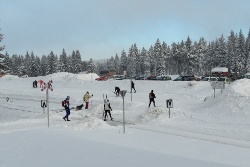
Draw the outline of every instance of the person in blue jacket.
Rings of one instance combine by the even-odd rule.
[[[66,100],[65,98],[65,103],[64,104],[66,105],[64,105],[66,112],[66,113],[65,117],[62,118],[66,121],[70,121],[68,117],[69,117],[70,113],[70,107],[69,109],[70,103],[69,102],[70,96],[67,96]]]

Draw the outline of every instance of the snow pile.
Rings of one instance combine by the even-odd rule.
[[[87,116],[82,119],[82,120],[75,124],[69,126],[71,127],[75,130],[77,131],[88,130],[99,129],[106,128],[110,128],[110,125],[109,125],[101,119],[94,117],[87,117]]]

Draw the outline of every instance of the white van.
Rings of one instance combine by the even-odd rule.
[[[116,80],[122,80],[126,78],[125,75],[113,75],[112,78]]]

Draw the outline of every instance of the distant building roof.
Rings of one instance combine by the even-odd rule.
[[[217,67],[213,69],[212,68],[211,72],[228,72],[228,68],[224,67]]]
[[[247,74],[243,74],[246,76],[250,76],[250,73],[245,73]]]

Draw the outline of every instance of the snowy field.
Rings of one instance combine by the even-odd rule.
[[[250,80],[244,79],[236,81],[226,86],[224,90],[216,90],[214,99],[214,92],[209,82],[203,81],[152,81],[134,80],[136,93],[127,93],[124,99],[125,123],[125,134],[123,127],[123,99],[113,93],[115,86],[119,86],[123,90],[130,92],[130,80],[121,80],[95,81],[97,74],[80,74],[58,73],[47,76],[31,78],[19,78],[15,76],[7,76],[0,78],[0,157],[1,167],[91,167],[162,167],[230,167],[234,166],[243,167],[250,167],[250,156]],[[90,100],[90,108],[77,111],[72,108],[69,122],[63,120],[65,113],[61,106],[61,101],[70,95],[70,105],[74,107],[83,103],[83,95],[88,91],[94,96]],[[49,122],[47,108],[41,108],[41,100],[45,100],[47,91],[41,91],[38,84],[38,88],[32,88],[32,81],[41,79],[47,82],[52,79],[54,91],[49,91]],[[106,122],[102,120],[103,110],[103,93],[110,100],[113,111],[111,113],[115,121],[110,121],[110,117]],[[152,89],[156,95],[156,107],[148,107],[148,95]],[[173,99],[173,107],[170,111],[170,119],[166,103],[166,99]],[[6,97],[10,98],[7,103]]]

